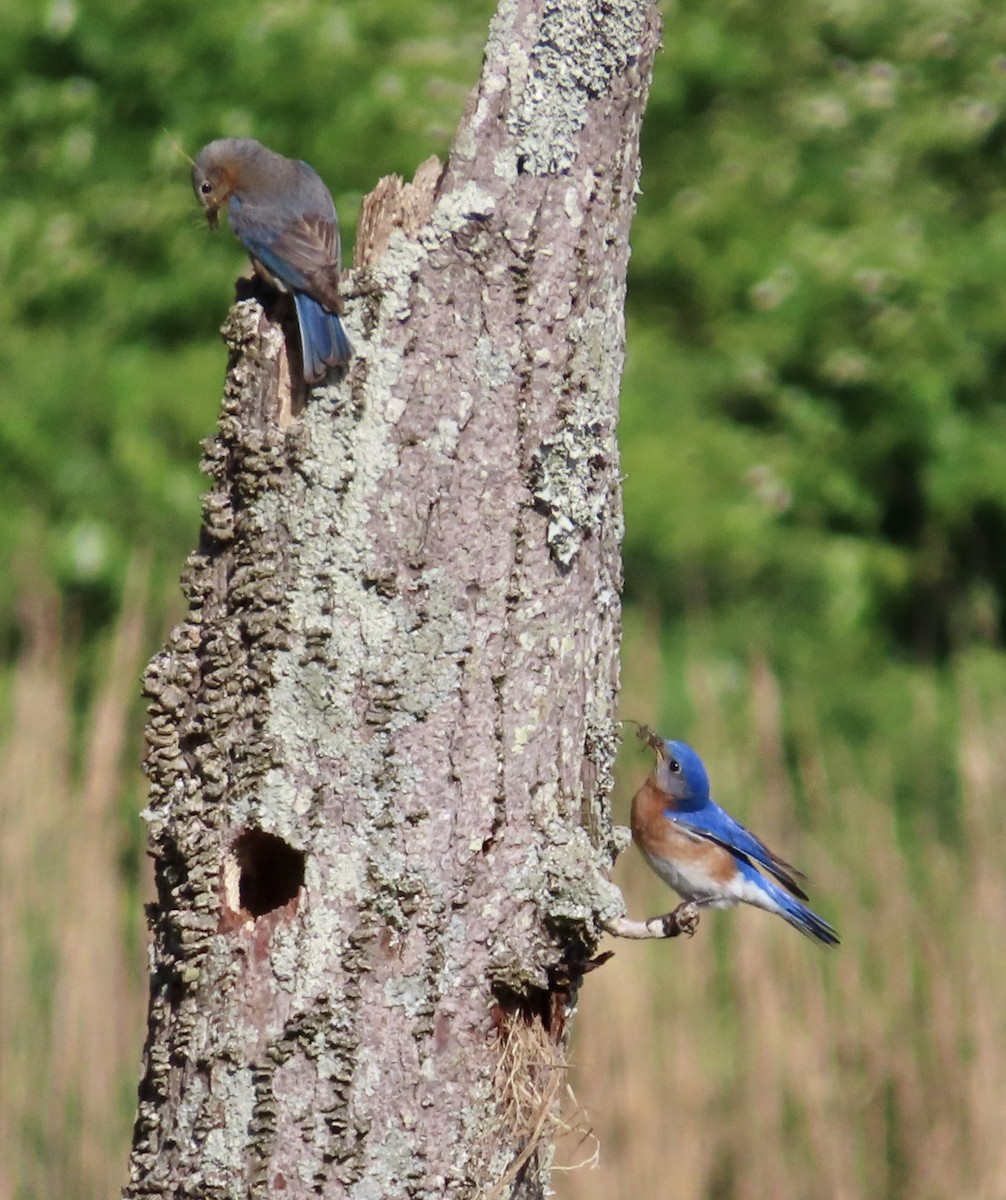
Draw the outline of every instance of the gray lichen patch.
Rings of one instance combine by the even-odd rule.
[[[391,235],[387,249],[372,271],[381,295],[381,320],[386,321],[406,321],[411,313],[418,294],[422,298],[422,285],[417,282],[421,267],[430,255],[442,254],[445,246],[467,229],[485,222],[494,214],[497,202],[492,193],[472,180],[440,196],[427,223],[415,238],[408,237],[403,230]],[[395,390],[381,387],[382,377],[387,380],[399,377],[400,350],[396,347],[386,359],[380,346],[374,346],[368,362],[368,389],[378,395]]]
[[[546,536],[550,552],[557,563],[565,569],[571,565],[585,538],[597,533],[608,505],[611,488],[610,464],[605,456],[603,443],[598,440],[598,428],[590,424],[569,421],[552,437],[543,442],[535,458],[531,478],[532,494],[549,518]]]
[[[611,831],[611,841],[613,854],[616,857],[625,852],[631,844],[632,840],[632,834],[631,830],[628,826],[614,825]]]
[[[598,869],[597,854],[585,830],[578,826],[571,826],[564,822],[554,822],[548,830],[546,847],[540,859],[535,900],[550,926],[559,927],[567,924],[582,929],[591,929],[595,939],[599,937],[604,920],[624,913],[624,902],[620,890]]]
[[[526,60],[520,51],[512,57],[510,82],[515,94],[506,119],[522,172],[535,175],[549,175],[569,169],[580,151],[579,135],[584,126],[590,102],[608,94],[630,63],[639,58],[646,21],[644,5],[627,0],[608,5],[601,12],[595,0],[552,0],[544,5],[536,41]]]

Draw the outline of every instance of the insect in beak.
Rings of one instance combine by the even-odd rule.
[[[636,736],[648,746],[656,752],[661,759],[666,758],[663,740],[647,726],[635,720],[629,719],[627,723],[635,724],[636,728]]]

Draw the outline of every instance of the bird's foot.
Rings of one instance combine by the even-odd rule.
[[[664,937],[675,937],[683,934],[691,938],[696,931],[699,923],[698,905],[692,901],[685,901],[680,904],[671,912],[661,917],[665,930]]]

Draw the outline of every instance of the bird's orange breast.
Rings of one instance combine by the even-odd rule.
[[[647,858],[678,864],[690,874],[700,875],[713,884],[725,884],[734,878],[737,869],[735,857],[722,846],[700,835],[688,831],[674,822],[667,814],[672,805],[669,797],[659,789],[651,777],[637,792],[632,804],[630,823],[634,841]]]

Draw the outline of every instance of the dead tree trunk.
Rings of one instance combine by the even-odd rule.
[[[312,393],[298,413],[281,328],[257,298],[238,303],[225,331],[232,353],[219,432],[208,446],[203,538],[184,578],[190,613],[149,667],[149,827],[157,875],[150,1015],[127,1197],[539,1197],[546,1189],[554,1130],[548,1119],[561,1068],[570,998],[604,921],[621,910],[607,875],[617,849],[606,802],[615,747],[621,517],[616,429],[628,239],[638,173],[638,138],[659,22],[648,0],[504,0],[491,28],[482,76],[442,172],[426,167],[408,188],[384,180],[365,210],[347,309],[357,356],[345,381]]]

